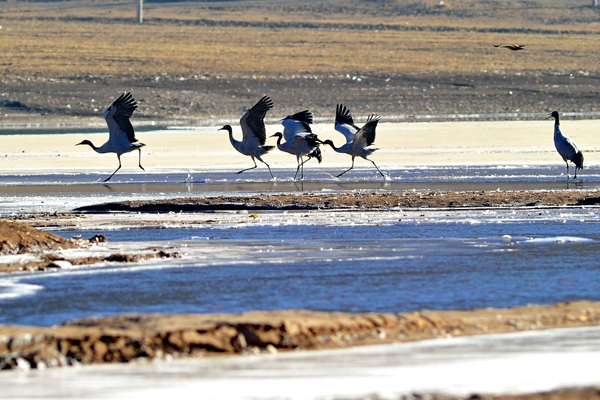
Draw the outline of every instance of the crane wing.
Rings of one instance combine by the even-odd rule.
[[[268,96],[264,96],[249,110],[246,112],[240,120],[240,124],[243,132],[243,142],[248,143],[256,140],[260,145],[264,145],[266,141],[266,131],[264,123],[264,118],[266,114],[273,106],[272,100]]]
[[[312,124],[313,122],[313,116],[311,111],[309,110],[305,110],[301,111],[291,115],[291,119],[298,121],[303,122],[307,124]]]
[[[580,151],[578,147],[574,141],[568,137],[565,137],[566,140],[569,145],[574,153],[575,154],[579,152]]]
[[[298,120],[294,119],[294,115],[289,116],[282,120],[282,124],[284,127],[283,135],[286,141],[293,140],[294,136],[299,134],[308,133],[312,133],[309,123],[304,120]],[[312,122],[312,113],[310,119]]]
[[[119,141],[121,135],[126,135],[127,139],[132,143],[138,141],[135,137],[133,126],[130,122],[130,118],[137,107],[137,103],[134,99],[130,92],[124,92],[118,97],[106,111],[104,114],[109,130],[110,137],[109,140],[114,141]]]
[[[572,161],[576,154],[580,152],[579,148],[577,146],[573,140],[568,137],[564,136],[563,137],[565,140],[556,145],[557,149],[562,157],[568,159]]]
[[[336,104],[336,110],[335,129],[344,135],[347,143],[354,141],[356,133],[361,129],[355,125],[352,116],[347,108],[341,104]]]
[[[380,119],[380,117],[374,114],[373,114],[368,117],[366,124],[356,133],[353,144],[353,148],[365,148],[372,145],[375,140],[376,131],[376,127]]]

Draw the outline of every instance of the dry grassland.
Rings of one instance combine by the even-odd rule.
[[[555,4],[541,8],[533,3],[507,3],[496,9],[467,2],[458,2],[453,8],[441,9],[433,3],[415,3],[416,11],[398,1],[395,8],[374,2],[338,2],[334,1],[293,6],[275,5],[255,7],[202,7],[197,3],[181,3],[166,5],[151,3],[147,6],[144,25],[134,24],[135,10],[131,3],[109,7],[90,2],[76,7],[69,2],[33,3],[22,4],[10,2],[0,10],[0,46],[3,54],[0,59],[0,70],[4,75],[21,76],[49,75],[60,77],[99,75],[150,76],[162,73],[177,75],[206,74],[228,76],[259,75],[269,76],[302,74],[409,73],[471,73],[501,71],[597,71],[600,45],[600,26],[595,9]],[[520,42],[527,44],[527,51],[515,53],[493,48],[491,43]]]

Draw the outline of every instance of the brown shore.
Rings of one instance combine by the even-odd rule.
[[[348,313],[299,310],[257,311],[240,314],[123,315],[107,317],[93,317],[71,321],[55,327],[0,326],[0,369],[56,367],[80,364],[129,362],[138,359],[160,359],[168,356],[181,357],[238,354],[256,354],[267,352],[331,349],[362,345],[382,344],[440,338],[568,327],[594,326],[600,324],[600,302],[577,301],[550,305],[533,305],[515,308],[441,311],[428,310],[405,313]]]
[[[417,209],[425,208],[460,209],[490,207],[553,207],[576,206],[592,206],[600,204],[600,193],[596,190],[568,190],[524,191],[500,191],[456,192],[434,191],[412,192],[388,192],[321,194],[314,193],[294,194],[265,194],[245,196],[192,197],[143,201],[138,200],[107,203],[81,207],[76,210],[82,212],[113,212],[117,211],[136,212],[189,212],[227,210],[333,210],[337,209],[372,210]]]
[[[124,254],[120,252],[116,252],[100,255],[87,255],[69,254],[63,251],[69,249],[85,249],[98,244],[106,242],[106,238],[102,235],[96,235],[88,239],[75,238],[69,239],[37,229],[31,225],[17,221],[0,220],[0,255],[20,255],[27,254],[35,256],[29,259],[17,259],[13,261],[0,262],[0,273],[35,272],[60,269],[93,264],[103,262],[139,262],[150,259],[159,258],[178,258],[182,256],[177,252],[156,248],[149,248],[134,254]]]
[[[529,1],[525,2],[433,1],[375,1],[371,0],[182,2],[151,1],[146,7],[145,24],[134,24],[135,8],[131,1],[117,0],[107,7],[95,1],[80,0],[75,7],[71,1],[4,2],[0,15],[0,36],[5,58],[1,64],[0,125],[29,124],[33,121],[68,124],[101,119],[101,113],[120,91],[131,90],[139,103],[134,124],[152,120],[167,124],[205,123],[221,118],[239,118],[252,102],[266,94],[272,96],[279,117],[310,107],[316,117],[332,117],[338,101],[349,105],[355,114],[403,115],[409,121],[431,114],[445,115],[446,120],[458,119],[457,114],[483,114],[476,118],[533,118],[527,114],[556,110],[598,115],[598,12],[586,2]],[[518,53],[492,46],[496,43],[511,43],[518,39],[526,48]]]

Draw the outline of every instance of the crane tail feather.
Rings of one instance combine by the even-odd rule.
[[[575,164],[577,169],[583,169],[584,156],[583,155],[581,151],[577,152],[579,153],[576,153],[572,160],[574,164]]]

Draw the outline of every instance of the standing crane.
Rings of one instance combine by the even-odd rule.
[[[109,137],[108,141],[98,148],[90,140],[84,140],[76,145],[89,145],[92,149],[98,153],[114,153],[118,156],[119,166],[104,182],[108,182],[121,167],[121,155],[135,150],[139,150],[139,167],[145,171],[141,164],[141,148],[146,144],[138,142],[135,136],[133,127],[130,122],[130,118],[137,107],[137,104],[130,92],[124,92],[119,96],[103,114],[109,129]]]
[[[577,179],[577,169],[583,169],[584,158],[582,153],[574,142],[569,138],[563,135],[560,129],[559,115],[557,111],[553,111],[549,116],[555,118],[554,131],[554,142],[556,149],[565,162],[567,167],[567,180],[569,180],[569,161],[573,162],[576,166],[574,179]]]
[[[273,106],[272,100],[268,96],[264,96],[250,109],[244,114],[240,120],[240,124],[244,138],[240,141],[233,138],[232,128],[230,125],[226,125],[219,129],[228,131],[230,141],[233,147],[240,153],[251,157],[255,166],[236,172],[239,174],[257,167],[256,158],[267,166],[273,179],[275,179],[269,165],[260,157],[272,150],[275,146],[266,146],[266,129],[264,123],[264,118],[266,114]]]
[[[354,160],[357,156],[369,161],[373,164],[382,177],[386,177],[379,169],[374,161],[367,157],[378,149],[370,146],[374,143],[376,131],[376,127],[380,119],[377,115],[373,114],[369,116],[365,125],[361,129],[354,124],[353,118],[349,111],[345,106],[338,104],[336,107],[336,112],[335,129],[346,137],[346,143],[339,148],[335,146],[331,140],[326,140],[322,143],[332,147],[335,152],[349,154],[352,158],[352,166],[335,177],[339,177],[354,168]]]

